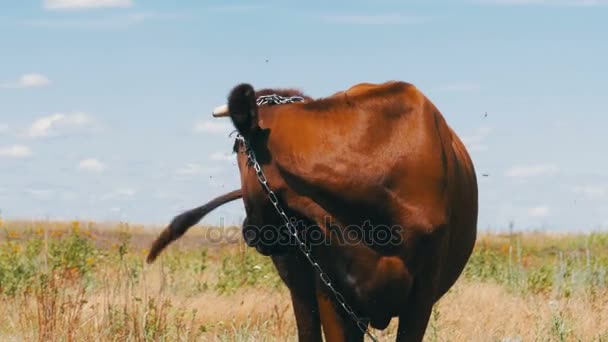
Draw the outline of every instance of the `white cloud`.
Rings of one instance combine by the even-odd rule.
[[[68,134],[93,124],[93,120],[91,116],[85,113],[79,112],[75,112],[69,114],[57,113],[38,119],[30,126],[29,133],[29,137],[43,137],[58,136]]]
[[[205,133],[228,133],[235,128],[226,121],[210,120],[205,120],[203,121],[199,121],[195,123],[194,128],[194,132]]]
[[[88,158],[90,159],[85,159],[80,162],[78,168],[83,171],[100,173],[104,171],[105,171],[106,167],[103,163],[98,160],[93,158]]]
[[[516,166],[512,167],[505,172],[505,176],[513,178],[524,178],[538,176],[544,176],[554,174],[559,172],[559,168],[555,165],[551,164],[536,164],[538,165],[520,166]]]
[[[608,185],[600,184],[595,184],[597,185],[592,185],[576,186],[571,189],[576,193],[581,194],[591,199],[596,199],[606,197],[608,194]]]
[[[8,125],[1,123],[0,124],[0,133],[4,133],[8,131]]]
[[[193,176],[207,174],[213,174],[218,172],[222,169],[215,167],[206,167],[202,165],[193,163],[189,163],[184,167],[178,169],[174,172],[180,176]]]
[[[15,89],[22,88],[28,88],[43,87],[51,85],[51,81],[45,76],[41,74],[37,73],[28,73],[30,74],[25,74],[20,77],[17,81],[13,82],[4,83],[0,83],[0,88],[11,88]]]
[[[461,139],[466,146],[469,151],[474,152],[479,152],[487,150],[488,148],[483,142],[490,134],[493,130],[493,128],[489,126],[480,126],[472,134],[467,136],[463,136]]]
[[[233,161],[235,160],[235,156],[230,153],[216,152],[210,155],[210,159],[216,161]]]
[[[378,25],[401,24],[416,24],[430,21],[430,17],[410,16],[406,16],[399,14],[380,14],[376,15],[322,15],[321,19],[327,22],[347,24],[366,25]]]
[[[54,191],[49,189],[26,189],[25,192],[32,197],[36,199],[47,199],[51,198],[54,194]]]
[[[132,0],[44,0],[43,5],[44,8],[50,10],[84,10],[88,9],[111,8],[125,8],[130,7],[134,4]]]
[[[551,215],[551,209],[547,206],[538,206],[536,207],[530,208],[528,212],[528,215],[532,217],[539,217],[537,218],[547,217]]]
[[[109,209],[111,212],[118,213],[122,211],[120,207],[113,207]]]
[[[101,197],[102,200],[113,200],[131,198],[137,194],[137,190],[130,188],[122,188],[116,190]]]
[[[123,188],[125,189],[120,189],[116,191],[116,194],[121,196],[128,197],[133,197],[137,192],[136,190],[129,188]]]
[[[154,21],[162,21],[171,20],[180,17],[179,15],[167,13],[141,12],[139,13],[133,13],[107,16],[90,19],[65,19],[35,20],[25,21],[24,24],[30,26],[42,28],[57,29],[123,29],[147,22]]]
[[[29,157],[32,153],[31,149],[29,147],[21,145],[14,145],[12,146],[4,147],[0,147],[0,157],[17,158],[22,158]]]

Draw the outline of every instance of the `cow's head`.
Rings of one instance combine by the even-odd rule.
[[[289,248],[289,237],[281,219],[269,199],[268,195],[261,186],[254,168],[249,162],[246,147],[242,142],[236,140],[233,148],[237,155],[238,168],[240,172],[244,206],[246,211],[246,217],[243,223],[243,238],[250,247],[255,247],[262,255],[275,255],[284,254]],[[215,109],[213,113],[213,117],[229,117],[239,134],[248,141],[250,147],[254,152],[257,160],[262,166],[266,177],[273,190],[280,196],[281,192],[285,190],[285,183],[272,161],[272,152],[268,148],[267,142],[271,130],[261,124],[265,111],[272,110],[265,105],[258,106],[256,102],[260,96],[275,94],[281,96],[299,96],[309,99],[296,90],[290,89],[264,89],[256,92],[250,84],[240,84],[233,88],[228,97],[228,103]]]

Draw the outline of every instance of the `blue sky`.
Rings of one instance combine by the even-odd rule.
[[[31,218],[117,220],[164,225],[176,214],[239,186],[238,172],[231,153],[230,122],[210,118],[212,108],[223,103],[229,90],[239,82],[249,82],[256,87],[296,87],[315,97],[326,96],[359,82],[408,81],[418,86],[436,105],[468,146],[478,172],[480,195],[479,229],[504,229],[512,220],[518,229],[584,230],[608,227],[608,162],[606,151],[608,68],[608,0],[584,0],[318,1],[267,1],[263,2],[126,0],[0,0],[0,215],[6,218]],[[204,221],[210,224],[239,224],[243,216],[242,204],[234,203],[221,208]]]

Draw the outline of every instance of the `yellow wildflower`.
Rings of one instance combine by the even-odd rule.
[[[21,250],[21,246],[18,244],[13,244],[12,247],[12,252],[15,253],[19,253]]]
[[[80,222],[78,221],[72,221],[71,226],[74,233],[78,234],[80,231]]]

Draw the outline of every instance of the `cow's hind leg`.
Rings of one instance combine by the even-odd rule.
[[[434,301],[429,299],[429,296],[425,294],[417,294],[414,289],[411,303],[408,303],[408,307],[405,312],[399,316],[399,323],[396,341],[399,342],[417,342],[422,341],[431,315]]]
[[[444,253],[447,242],[447,226],[443,225],[431,230],[429,234],[423,234],[418,236],[416,249],[413,264],[419,265],[414,276],[413,285],[405,307],[399,316],[399,324],[396,342],[418,342],[423,340],[425,333],[432,311],[433,306],[437,299],[437,295],[439,287],[440,275]]]

